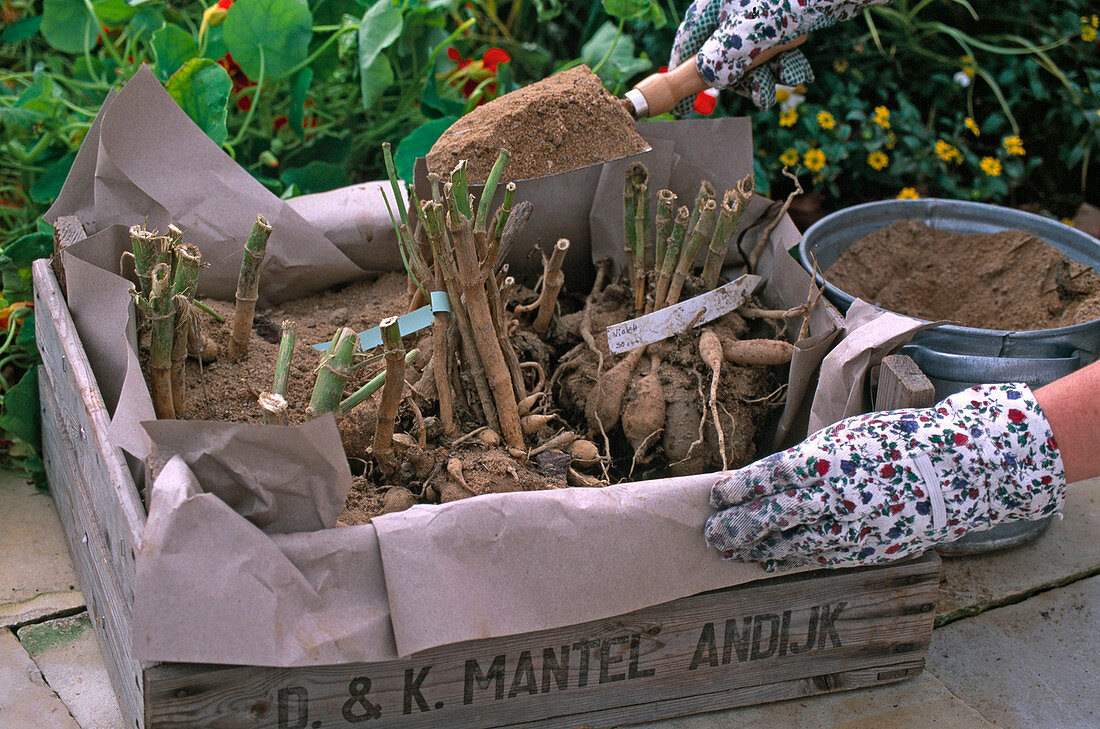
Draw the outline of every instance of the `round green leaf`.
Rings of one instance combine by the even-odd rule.
[[[602,5],[606,13],[610,16],[618,19],[627,20],[637,20],[649,14],[650,10],[651,0],[602,0]]]
[[[52,202],[60,192],[75,158],[76,153],[70,153],[49,164],[30,188],[30,194],[33,201],[39,203]]]
[[[232,86],[232,82],[224,68],[209,59],[195,58],[186,62],[167,82],[166,90],[195,123],[218,145],[223,144],[227,136],[226,121],[228,100]]]
[[[93,5],[96,15],[102,24],[110,28],[118,28],[127,24],[136,12],[136,8],[127,3],[126,0],[97,0]]]
[[[325,191],[348,185],[349,179],[343,165],[320,161],[313,161],[303,167],[285,170],[280,180],[287,185],[296,185],[301,195]]]
[[[3,411],[0,415],[0,428],[22,440],[37,453],[40,447],[40,421],[37,367],[31,367],[11,390],[3,395]]]
[[[304,130],[303,126],[304,108],[307,98],[308,89],[313,78],[313,72],[311,68],[305,67],[296,74],[291,84],[290,105],[288,112],[288,122],[291,129],[300,139],[304,139]]]
[[[223,24],[223,37],[229,51],[245,73],[252,79],[259,79],[262,56],[265,79],[276,79],[284,77],[307,58],[309,45],[312,35],[312,16],[307,6],[299,0],[238,0],[229,10]]]
[[[194,58],[198,55],[197,45],[192,35],[178,25],[170,24],[153,34],[152,41],[152,46],[156,54],[156,74],[161,81],[165,82],[186,62]]]
[[[369,109],[394,82],[395,76],[392,66],[386,55],[379,55],[369,67],[361,70],[361,91],[363,108]]]
[[[42,23],[40,30],[47,43],[55,49],[67,53],[81,53],[94,47],[99,31],[98,25],[81,0],[44,0],[43,6]]]
[[[42,22],[42,16],[29,16],[20,19],[6,27],[0,34],[0,41],[13,44],[31,38],[38,32]]]
[[[364,98],[364,107],[369,107],[375,99],[367,100],[367,88],[377,89],[383,79],[368,79],[372,72],[382,74],[388,71],[390,79],[386,86],[392,83],[392,68],[387,61],[384,65],[379,65],[380,54],[400,37],[403,29],[403,16],[390,0],[377,0],[364,14],[359,24],[358,37],[358,59]],[[382,87],[379,95],[386,88]]]

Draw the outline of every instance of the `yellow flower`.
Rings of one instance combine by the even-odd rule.
[[[1003,143],[1006,151],[1009,155],[1020,156],[1025,155],[1025,150],[1021,138],[1015,134],[1004,138]]]
[[[778,157],[781,163],[788,166],[792,166],[798,163],[799,159],[799,154],[797,150],[793,148],[788,148]]]
[[[909,187],[905,187],[896,195],[896,199],[917,199],[920,197],[915,188]]]
[[[974,119],[970,117],[966,117],[964,120],[964,123],[967,129],[975,136],[980,136],[980,130],[978,125]]]
[[[834,71],[838,73],[844,73],[849,67],[849,63],[847,59],[842,58],[834,60],[833,65]]]
[[[1061,218],[1061,223],[1071,227],[1075,227],[1073,219],[1066,217]]]
[[[872,118],[874,122],[884,129],[890,129],[890,112],[884,105],[876,107]]]
[[[833,129],[835,127],[836,123],[835,119],[832,114],[826,111],[820,111],[816,116],[816,120],[819,126],[824,129],[829,130]]]
[[[975,59],[969,56],[963,56],[960,60],[962,67],[962,72],[972,80],[976,73]]]
[[[896,135],[891,131],[886,134],[885,141],[885,145],[888,150],[893,150],[896,145]]]
[[[781,103],[787,100],[789,96],[789,91],[785,88],[777,87],[775,93],[775,99],[777,103]]]
[[[1002,171],[1002,166],[999,160],[993,157],[987,157],[982,158],[980,162],[980,168],[986,175],[994,177],[1000,175]]]
[[[808,169],[814,172],[818,172],[824,167],[826,160],[825,154],[818,147],[807,151],[803,158],[803,162]]]
[[[886,168],[889,163],[889,159],[887,155],[880,151],[875,151],[868,156],[867,162],[874,170],[881,170]]]
[[[1081,37],[1084,42],[1092,42],[1096,40],[1097,36],[1097,29],[1100,28],[1100,16],[1094,14],[1090,17],[1082,16],[1081,19],[1082,24],[1081,31]]]
[[[935,148],[935,153],[940,159],[946,162],[951,162],[958,163],[962,161],[962,156],[960,150],[953,145],[941,139],[936,141]]]
[[[779,121],[780,126],[785,127],[789,127],[794,126],[798,119],[798,115],[797,110],[793,109],[783,110],[780,114]]]

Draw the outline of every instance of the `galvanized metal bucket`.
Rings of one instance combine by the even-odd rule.
[[[974,385],[1001,382],[1024,382],[1033,388],[1046,384],[1100,358],[1100,319],[1071,326],[1032,331],[1012,331],[945,325],[918,333],[901,352],[910,355],[934,384],[937,400]],[[876,230],[904,219],[916,220],[934,228],[963,233],[992,233],[1009,229],[1027,231],[1064,253],[1068,258],[1100,270],[1100,242],[1079,230],[1037,215],[981,203],[934,199],[880,201],[851,207],[825,217],[807,230],[797,250],[803,267],[813,272],[815,259],[819,271],[826,271],[850,245]],[[944,555],[977,554],[1015,546],[1036,538],[1050,524],[1050,518],[1036,522],[1018,522],[999,525],[985,532],[973,533],[938,549]],[[852,303],[853,297],[817,275],[828,299],[844,312]]]

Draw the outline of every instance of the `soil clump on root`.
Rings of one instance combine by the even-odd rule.
[[[1022,331],[1047,329],[1086,322],[1100,317],[1100,277],[1091,267],[1070,260],[1059,251],[1026,231],[1010,230],[989,234],[965,234],[935,229],[913,220],[903,220],[873,232],[850,246],[826,272],[826,279],[843,291],[897,313],[929,320],[948,320],[979,328]]]
[[[470,184],[484,184],[500,150],[505,148],[511,155],[500,180],[511,181],[540,177],[622,157],[643,151],[649,147],[635,129],[633,118],[587,66],[581,65],[497,98],[475,109],[457,121],[441,136],[426,157],[428,171],[444,176],[461,160],[467,160]]]

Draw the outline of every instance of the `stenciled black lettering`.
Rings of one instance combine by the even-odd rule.
[[[477,659],[469,659],[465,662],[463,706],[473,703],[475,682],[480,690],[487,690],[495,681],[494,699],[499,700],[503,698],[504,692],[504,674],[506,654],[497,655],[492,661],[487,674],[483,674]]]
[[[782,618],[780,630],[779,656],[786,656],[788,651],[790,624],[791,622],[792,610],[785,610],[782,614]]]
[[[537,695],[539,690],[530,650],[525,650],[520,655],[516,668],[511,686],[508,692],[508,698],[513,698],[523,691],[531,695]]]
[[[753,617],[753,638],[750,656],[750,660],[759,660],[768,658],[775,654],[778,647],[779,616],[774,614],[760,614]],[[768,636],[767,649],[762,648],[763,638],[763,627],[766,623],[770,628]]]
[[[715,640],[715,630],[714,623],[708,622],[702,628],[698,642],[688,670],[696,670],[705,660],[708,666],[714,667],[719,665],[716,645]]]
[[[792,642],[789,646],[789,650],[791,654],[799,654],[813,649],[817,640],[820,606],[815,606],[811,608],[808,624],[808,633],[806,642],[800,646]]]
[[[412,705],[414,701],[420,712],[429,712],[429,706],[422,694],[420,688],[433,666],[428,666],[421,669],[414,678],[414,669],[406,669],[404,675],[403,714],[407,715],[412,713]]]
[[[277,693],[277,711],[278,729],[304,729],[308,722],[308,689],[298,686],[294,686],[279,689]],[[294,723],[291,723],[290,699],[293,698],[295,712]]]
[[[381,717],[381,706],[370,701],[368,695],[371,689],[371,679],[364,677],[355,677],[349,682],[348,689],[349,698],[342,707],[342,715],[347,723],[359,723]]]
[[[847,606],[847,602],[842,602],[837,605],[835,609],[830,612],[830,606],[827,604],[823,605],[821,611],[821,623],[819,633],[818,648],[823,650],[826,646],[826,638],[832,641],[833,647],[842,647],[840,637],[835,625],[840,614]]]
[[[628,643],[630,639],[628,635],[624,635],[606,639],[601,642],[600,651],[600,671],[599,684],[603,684],[627,679],[625,673],[610,673],[610,665],[620,663],[625,661],[625,656],[621,654],[614,656],[611,655],[611,650],[614,645],[624,645]]]
[[[722,658],[722,664],[727,665],[731,662],[733,649],[737,652],[738,661],[743,662],[749,659],[751,641],[752,617],[744,617],[742,630],[739,632],[737,628],[737,618],[726,619],[724,630],[724,638]]]
[[[560,663],[553,647],[544,648],[543,653],[542,680],[542,693],[549,693],[552,680],[556,683],[558,690],[564,690],[568,688],[568,677],[570,646],[565,644],[561,648],[561,658]]]
[[[600,640],[583,640],[573,644],[573,649],[580,652],[580,659],[578,669],[578,678],[577,687],[583,687],[587,686],[589,681],[590,659],[590,650],[600,646]]]
[[[639,664],[641,656],[640,650],[641,646],[641,634],[635,633],[630,636],[630,662],[629,660],[627,679],[634,679],[651,677],[655,675],[655,669],[652,668],[639,670]]]

